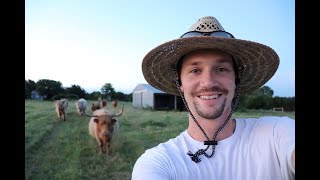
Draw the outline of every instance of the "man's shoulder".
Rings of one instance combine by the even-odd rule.
[[[261,116],[263,117],[253,118],[236,118],[236,120],[237,124],[245,129],[256,129],[254,130],[260,129],[258,130],[265,129],[263,130],[269,129],[273,129],[279,127],[283,127],[294,126],[294,119],[284,116]]]
[[[260,116],[262,117],[252,118],[236,118],[236,121],[239,122],[243,122],[252,124],[253,123],[266,123],[268,124],[273,123],[277,123],[279,121],[291,121],[295,119],[292,119],[286,116]]]

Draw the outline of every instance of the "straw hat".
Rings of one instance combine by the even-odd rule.
[[[255,42],[240,39],[236,39],[229,33],[225,32],[223,27],[220,24],[216,18],[209,16],[200,18],[195,24],[194,23],[185,35],[191,37],[181,37],[177,39],[163,43],[147,53],[142,62],[142,72],[147,82],[154,87],[165,92],[179,96],[180,95],[175,82],[176,75],[175,73],[176,63],[181,57],[189,52],[199,49],[218,49],[226,52],[232,55],[237,61],[239,67],[244,67],[242,75],[240,78],[240,84],[238,84],[239,93],[242,94],[251,92],[263,86],[275,73],[279,65],[279,58],[276,52],[271,48],[265,45]],[[218,32],[217,35],[207,36],[194,34],[194,31],[203,33],[214,32]],[[230,37],[220,37],[221,35]]]

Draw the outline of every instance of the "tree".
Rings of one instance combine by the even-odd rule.
[[[240,101],[239,105],[240,109],[271,109],[273,106],[273,102],[272,98],[273,94],[273,90],[270,87],[266,86],[262,86],[262,87],[248,94],[241,96],[240,94]]]
[[[273,91],[270,87],[266,86],[262,86],[262,87],[256,90],[252,93],[253,95],[262,96],[272,97],[274,92]]]
[[[97,91],[95,91],[89,94],[87,94],[87,98],[91,100],[98,100],[101,96],[101,92]]]
[[[36,83],[33,81],[29,79],[30,80],[25,80],[25,99],[30,99],[31,97],[31,92],[34,90],[36,90]]]
[[[109,99],[110,100],[115,96],[115,92],[114,88],[113,88],[111,83],[106,83],[101,89],[102,95],[105,99]]]
[[[36,90],[40,93],[39,94],[43,96],[45,100],[50,100],[56,95],[63,95],[65,94],[65,90],[62,86],[62,83],[59,81],[50,80],[46,79],[42,79],[38,81],[37,80],[36,86],[37,86]]]
[[[246,108],[249,109],[262,109],[267,110],[272,108],[272,97],[264,96],[255,96],[251,95],[251,97],[250,95],[247,101]]]
[[[285,111],[295,111],[295,97],[279,97],[277,96],[273,98],[273,107],[283,107]]]
[[[125,94],[121,92],[115,92],[114,97],[113,95],[113,99],[116,99],[122,101],[132,101],[132,93],[130,94]]]
[[[86,94],[85,90],[78,85],[72,85],[72,86],[65,89],[66,93],[66,95],[75,95],[79,98],[85,98],[86,100]]]

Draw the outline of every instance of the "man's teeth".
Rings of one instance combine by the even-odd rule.
[[[206,100],[211,99],[215,99],[219,97],[219,95],[213,95],[211,96],[200,96],[201,99],[205,99]]]

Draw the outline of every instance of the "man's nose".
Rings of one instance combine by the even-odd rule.
[[[217,77],[214,72],[203,72],[202,77],[201,75],[200,86],[208,88],[215,86],[218,86],[219,82],[217,78]]]

